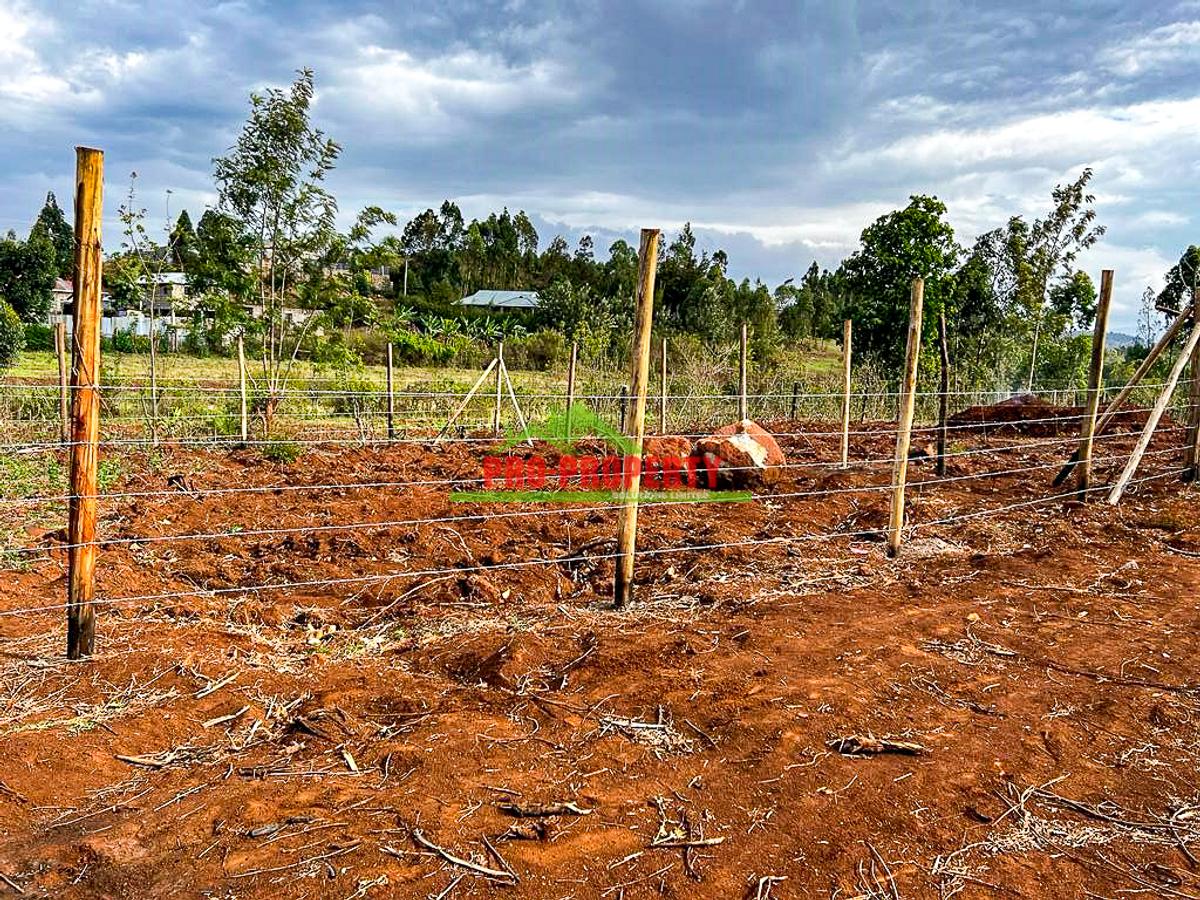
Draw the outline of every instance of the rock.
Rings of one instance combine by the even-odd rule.
[[[689,439],[678,436],[667,436],[665,437],[650,437],[645,440],[643,446],[643,455],[656,457],[660,459],[674,457],[684,460],[692,454],[692,445]]]
[[[786,458],[775,439],[757,423],[747,419],[724,427],[697,441],[696,454],[718,460],[718,484],[736,487],[768,486],[777,482],[782,474],[782,466],[786,464]]]

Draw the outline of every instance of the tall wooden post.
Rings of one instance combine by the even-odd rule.
[[[55,326],[55,346],[58,368],[59,392],[60,440],[65,447],[70,441],[70,396],[68,376],[67,351],[67,343],[65,322],[60,320]]]
[[[911,288],[910,313],[902,387],[899,400],[897,440],[894,463],[887,553],[891,558],[898,555],[902,539],[906,479],[915,401],[916,379],[921,336],[924,283],[922,277],[913,278]]]
[[[244,336],[239,334],[237,342],[239,385],[240,438],[243,444],[249,441],[249,409],[247,389],[247,370],[244,346]]]
[[[945,314],[944,310],[939,313],[938,327],[939,339],[939,410],[937,444],[936,472],[938,476],[946,476],[946,463],[949,381],[950,362]]]
[[[852,321],[848,319],[843,322],[843,398],[842,407],[841,468],[848,468],[849,446],[849,434],[851,391],[852,341]]]
[[[78,146],[75,199],[75,232],[71,427],[70,490],[68,533],[68,658],[76,659],[94,652],[95,614],[93,603],[95,595],[97,488],[100,399],[99,395],[102,262],[101,227],[103,211],[103,152]]]
[[[495,400],[494,407],[493,430],[495,435],[500,435],[501,431],[501,416],[502,394],[504,365],[503,358],[503,340],[498,343],[496,362],[497,362],[496,371]]]
[[[664,336],[661,341],[660,372],[660,402],[659,431],[660,435],[665,435],[667,431],[668,378],[667,365],[667,340]]]
[[[741,327],[740,342],[739,389],[739,403],[738,412],[739,420],[746,420],[748,416],[748,358],[747,324],[743,323]]]
[[[578,342],[572,342],[568,369],[567,382],[565,431],[565,439],[569,442],[571,438],[572,424],[572,414],[575,401],[576,376],[578,349]]]
[[[1081,499],[1087,501],[1091,484],[1091,466],[1093,445],[1103,379],[1103,368],[1108,318],[1112,295],[1114,271],[1106,269],[1102,271],[1101,287],[1094,328],[1085,411],[1081,421],[1077,483]]]
[[[649,374],[654,288],[659,238],[658,229],[643,229],[641,233],[639,274],[632,351],[631,376],[633,399],[632,421],[628,433],[632,439],[631,458],[626,459],[625,503],[620,509],[618,522],[616,567],[614,587],[614,605],[624,607],[633,597],[634,567],[642,452]]]
[[[386,358],[386,389],[387,393],[386,404],[386,413],[387,435],[389,441],[395,441],[395,404],[394,381],[394,364],[393,345],[390,341],[387,345]]]
[[[1185,479],[1191,481],[1200,480],[1200,344],[1191,355],[1189,367],[1190,386],[1188,401],[1188,427],[1185,446]],[[1200,320],[1200,289],[1195,289],[1193,296],[1192,311],[1193,321]]]
[[[795,421],[797,416],[797,409],[800,384],[798,381],[794,381],[791,398],[790,415],[790,420]]]

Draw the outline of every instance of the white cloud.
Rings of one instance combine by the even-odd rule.
[[[367,45],[350,64],[333,71],[327,87],[319,89],[318,98],[326,111],[341,118],[370,118],[405,140],[444,139],[464,132],[477,118],[496,118],[523,110],[567,106],[580,96],[583,80],[555,59],[542,59],[524,64],[511,64],[495,54],[464,47],[442,56],[422,60],[405,50]]]
[[[1149,71],[1184,64],[1200,62],[1200,20],[1176,22],[1162,26],[1128,41],[1105,48],[1099,55],[1099,62],[1112,73],[1127,77],[1134,77]]]

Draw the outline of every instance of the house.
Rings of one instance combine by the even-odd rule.
[[[538,293],[531,291],[497,290],[480,290],[460,301],[462,305],[489,308],[501,310],[519,310],[536,309],[539,303]]]
[[[188,298],[186,275],[180,272],[163,272],[141,279],[140,283],[149,286],[150,301],[153,305],[155,331],[166,335],[170,346],[175,349],[191,324],[191,318],[186,309]],[[140,337],[149,337],[151,329],[150,303],[143,303],[140,308],[126,308],[118,304],[109,293],[103,292],[101,296],[102,313],[101,336],[108,339],[121,332],[128,332]],[[51,291],[52,299],[46,323],[53,327],[60,322],[64,323],[68,334],[73,333],[73,283],[65,279],[57,279]]]

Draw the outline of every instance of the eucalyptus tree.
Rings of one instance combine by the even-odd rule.
[[[311,107],[315,91],[313,71],[302,69],[289,89],[273,88],[251,95],[249,115],[237,140],[227,154],[214,160],[214,174],[221,210],[234,218],[247,238],[251,259],[250,294],[262,311],[256,324],[261,340],[262,371],[265,393],[263,419],[269,433],[275,412],[283,396],[305,336],[315,319],[310,315],[288,317],[284,310],[296,302],[304,285],[312,293],[315,281],[329,276],[319,264],[336,238],[337,201],[325,186],[325,178],[335,165],[342,148],[311,122]]]

